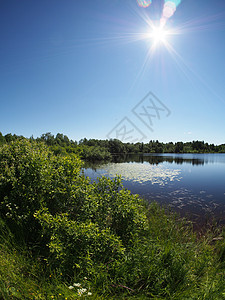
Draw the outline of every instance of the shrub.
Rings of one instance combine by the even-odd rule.
[[[70,198],[71,187],[77,176],[79,176],[81,161],[75,157],[57,157],[42,143],[31,142],[24,139],[9,143],[0,148],[0,213],[2,218],[6,220],[8,224],[13,231],[19,231],[19,234],[28,239],[32,236],[38,227],[37,223],[33,216],[35,212],[43,207],[48,207],[52,213],[62,211],[66,206]]]
[[[99,269],[99,266],[105,266],[106,270],[112,269],[115,264],[118,264],[124,253],[124,248],[120,239],[111,232],[108,228],[104,229],[99,228],[98,224],[90,223],[92,222],[80,223],[70,220],[67,215],[53,216],[45,209],[36,213],[36,216],[41,223],[45,232],[51,236],[49,244],[51,255],[48,260],[51,267],[56,267],[67,276],[72,276],[76,273],[85,274],[89,276],[94,275],[91,273],[98,273]]]
[[[97,183],[91,183],[89,179],[80,175],[81,161],[75,156],[55,156],[44,144],[28,141],[24,139],[3,146],[0,150],[0,212],[2,217],[19,239],[23,239],[34,249],[39,242],[39,250],[47,244],[54,258],[54,266],[62,266],[67,273],[72,274],[75,266],[82,262],[82,269],[86,270],[85,263],[88,257],[90,266],[101,264],[105,265],[110,260],[116,261],[123,253],[124,249],[128,249],[146,230],[147,220],[141,200],[122,187],[120,177],[113,180],[102,177]],[[47,251],[41,254],[48,255]]]

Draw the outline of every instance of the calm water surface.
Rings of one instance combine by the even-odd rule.
[[[169,205],[170,207],[179,212],[182,216],[186,216],[196,223],[202,223],[209,219],[215,219],[221,223],[225,223],[225,154],[146,154],[142,155],[133,155],[115,158],[113,163],[97,164],[87,164],[84,169],[84,174],[94,180],[103,175],[112,178],[118,175],[122,176],[124,186],[132,191],[131,192],[139,195],[149,201],[155,200],[160,203]]]

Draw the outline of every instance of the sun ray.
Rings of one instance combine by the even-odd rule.
[[[166,42],[166,46],[169,53],[175,62],[177,66],[186,78],[189,81],[193,88],[198,89],[199,87],[199,82],[203,85],[206,90],[213,95],[219,100],[223,102],[225,102],[225,100],[220,96],[218,94],[215,90],[211,88],[211,86],[203,77],[198,74],[196,70],[192,69],[194,68],[189,66],[189,65],[179,53],[173,48],[171,44],[167,43]]]
[[[135,79],[130,89],[132,92],[132,90],[135,86],[138,83],[136,82],[140,82],[142,78],[143,78],[147,68],[149,68],[150,64],[152,61],[153,56],[155,51],[155,49],[156,48],[152,47],[150,48],[149,48],[145,57],[142,65],[140,69],[140,70],[135,78]]]

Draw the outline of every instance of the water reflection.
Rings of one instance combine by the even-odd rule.
[[[133,193],[137,194],[149,201],[155,200],[162,204],[166,204],[182,215],[186,215],[199,225],[204,218],[215,218],[221,222],[225,222],[225,154],[146,154],[140,155],[133,155],[118,155],[113,157],[113,162],[107,163],[91,163],[84,165],[84,175],[89,176],[91,180],[95,180],[99,177],[104,175],[112,178],[118,175],[122,176],[124,186],[129,189]]]
[[[152,165],[157,165],[166,162],[173,164],[173,163],[181,165],[182,164],[187,163],[185,164],[198,165],[203,165],[209,161],[202,159],[204,158],[197,158],[173,155],[173,154],[169,155],[155,154],[141,154],[143,155],[137,154],[133,154],[131,155],[117,155],[113,156],[113,162],[116,163],[129,162],[142,163],[147,162],[151,164]]]

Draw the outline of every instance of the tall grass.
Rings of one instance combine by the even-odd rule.
[[[53,270],[44,263],[41,258],[32,258],[28,250],[18,247],[15,243],[12,236],[2,221],[1,224],[0,259],[0,299],[79,299],[131,299],[225,299],[225,251],[224,234],[220,233],[219,239],[217,233],[210,232],[200,239],[194,234],[190,223],[180,220],[173,214],[167,212],[154,203],[148,209],[148,218],[149,226],[148,231],[125,256],[123,261],[114,272],[114,276],[108,274],[104,266],[100,272],[89,278],[78,276],[65,281],[59,270]],[[79,296],[79,291],[82,287],[88,290],[83,295]],[[80,283],[81,287],[73,286],[73,283]]]

